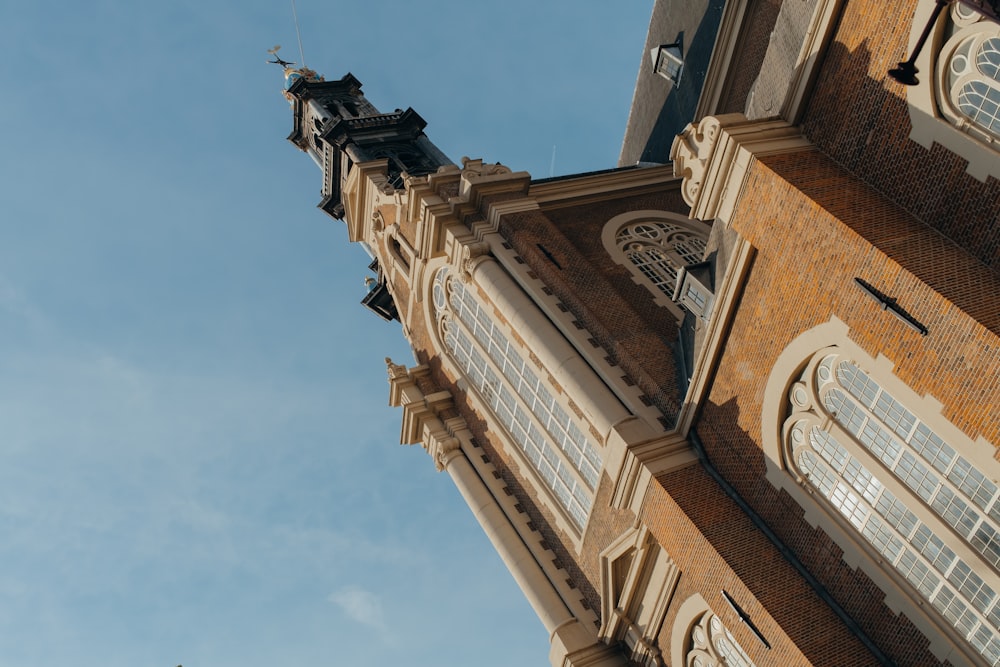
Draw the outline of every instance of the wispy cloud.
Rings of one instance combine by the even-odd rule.
[[[349,617],[359,623],[371,627],[388,640],[388,634],[381,600],[376,594],[357,586],[347,586],[331,594],[328,599],[333,602]]]

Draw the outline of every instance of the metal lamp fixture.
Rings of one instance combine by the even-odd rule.
[[[934,9],[919,38],[909,59],[898,63],[896,68],[888,70],[888,75],[893,79],[904,85],[917,85],[919,81],[916,76],[918,71],[915,62],[926,42],[943,9],[950,4],[951,0],[936,0]],[[995,22],[1000,22],[1000,0],[958,0],[963,4]]]

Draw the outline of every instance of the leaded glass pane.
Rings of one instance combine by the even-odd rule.
[[[1000,92],[982,81],[968,81],[961,88],[958,95],[958,106],[961,111],[977,124],[993,132],[1000,131]]]
[[[924,525],[920,524],[911,539],[911,543],[940,573],[945,574],[955,559],[955,554],[940,538]]]
[[[986,612],[995,597],[995,592],[973,571],[969,565],[959,560],[947,578],[963,596],[967,600],[971,601],[974,607],[982,612]]]
[[[955,455],[955,451],[921,422],[915,430],[910,442],[911,446],[936,469],[942,473],[946,472]]]
[[[669,296],[673,296],[678,270],[685,265],[700,262],[706,247],[705,239],[694,232],[684,229],[678,225],[655,221],[649,221],[626,226],[616,234],[616,245],[622,250],[629,261],[660,291]]]
[[[916,589],[925,597],[931,595],[940,582],[937,576],[933,574],[927,565],[916,557],[916,553],[905,548],[897,564],[897,568]]]
[[[849,455],[845,449],[830,435],[817,427],[813,427],[810,433],[810,441],[814,449],[830,464],[832,468],[838,472],[842,471]]]
[[[921,497],[925,501],[929,501],[939,483],[937,476],[932,473],[909,452],[903,452],[898,462],[896,469],[897,476]]]
[[[879,514],[887,520],[899,533],[903,538],[908,538],[911,533],[918,523],[918,519],[906,506],[904,502],[897,498],[887,491],[884,491],[875,507]]]
[[[879,396],[872,407],[872,411],[881,421],[901,438],[907,438],[910,434],[917,418],[888,394],[883,392]]]
[[[435,299],[444,299],[465,329],[453,323],[446,328],[445,341],[454,358],[544,481],[578,526],[583,527],[592,502],[589,488],[595,488],[598,480],[601,458],[596,446],[590,442],[564,409],[556,403],[550,392],[528,368],[526,363],[492,319],[489,311],[481,306],[460,282],[448,281],[446,271],[441,271],[435,283]],[[550,432],[546,435],[541,433],[528,414],[529,410]],[[586,484],[581,485],[567,467],[568,460]],[[565,460],[556,452],[557,447],[565,452]],[[445,314],[439,307],[438,318]],[[493,365],[501,371],[498,377]]]
[[[931,504],[934,510],[963,536],[968,537],[977,522],[978,515],[969,508],[967,504],[963,501],[950,489],[946,487],[941,487]]]
[[[978,527],[970,538],[972,544],[986,559],[991,564],[995,566],[1000,565],[1000,537],[995,529],[987,524],[983,524]]]
[[[977,68],[981,73],[995,81],[1000,81],[1000,38],[990,38],[983,42],[976,56],[976,64]]]
[[[997,485],[926,426],[919,418],[857,366],[828,354],[817,367],[815,376],[826,411],[860,446],[858,458],[839,441],[840,429],[833,434],[815,425],[808,428],[808,450],[800,437],[806,421],[800,417],[786,431],[794,449],[794,459],[805,477],[866,540],[987,659],[1000,665],[1000,643],[997,630],[1000,617],[998,594],[984,578],[983,562],[962,560],[946,543],[950,534],[938,534],[913,511],[922,500],[961,535],[994,567],[1000,566],[1000,533],[995,522],[1000,518],[1000,502]],[[892,474],[913,493],[898,497],[888,490],[878,476]],[[832,362],[838,386],[830,387]],[[802,407],[790,402],[793,412]],[[988,516],[978,511],[990,509]]]
[[[965,459],[960,456],[947,477],[980,508],[985,509],[996,494],[997,486],[976,469]]]

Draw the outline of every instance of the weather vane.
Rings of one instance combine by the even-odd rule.
[[[296,64],[295,62],[283,60],[277,53],[281,47],[280,45],[276,45],[271,49],[267,50],[267,53],[271,54],[275,58],[266,62],[273,64],[277,64],[285,68]]]

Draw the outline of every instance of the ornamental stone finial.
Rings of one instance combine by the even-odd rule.
[[[385,357],[385,364],[386,362],[388,376],[390,380],[407,376],[408,372],[406,365],[395,364],[390,357]]]

